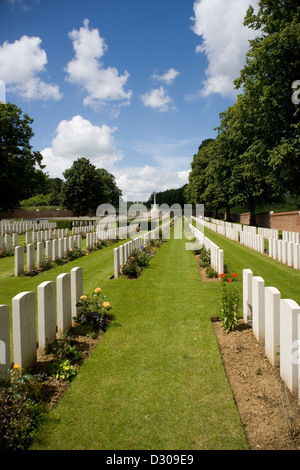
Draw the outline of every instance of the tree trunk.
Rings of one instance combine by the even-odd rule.
[[[232,221],[231,214],[231,210],[230,206],[226,206],[226,220],[227,222],[231,222]]]
[[[250,205],[250,221],[249,225],[253,226],[257,226],[256,222],[255,211],[255,203],[251,202]]]

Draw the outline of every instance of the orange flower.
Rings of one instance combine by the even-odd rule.
[[[101,292],[101,288],[96,288],[94,292],[96,293],[100,293]]]
[[[85,301],[87,298],[87,296],[83,295],[80,297],[80,299]]]
[[[106,301],[106,302],[103,303],[103,306],[106,308],[110,308],[110,303]]]

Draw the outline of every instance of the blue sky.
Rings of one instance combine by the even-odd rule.
[[[216,136],[214,129],[219,123],[219,114],[234,102],[236,95],[231,81],[237,77],[244,63],[249,40],[254,34],[241,25],[249,2],[256,8],[258,0],[152,0],[0,0],[0,94],[5,101],[13,102],[34,119],[33,128],[35,135],[31,142],[34,149],[42,152],[49,176],[63,178],[63,171],[71,166],[75,159],[84,156],[98,167],[105,168],[114,174],[117,183],[127,200],[147,201],[152,192],[179,187],[188,182],[190,164],[203,139]]]

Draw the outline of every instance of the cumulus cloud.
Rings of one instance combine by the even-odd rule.
[[[121,159],[124,155],[115,148],[113,134],[117,128],[111,128],[106,125],[98,126],[94,125],[89,121],[78,115],[73,117],[70,121],[64,120],[60,122],[56,130],[56,135],[52,141],[51,147],[42,150],[43,162],[46,166],[45,171],[49,172],[51,177],[58,177],[62,178],[62,173],[68,168],[70,168],[74,160],[78,158],[85,157],[98,168],[102,168],[111,169],[114,163]]]
[[[172,84],[176,78],[180,73],[176,70],[174,68],[170,68],[169,70],[162,75],[159,75],[155,73],[151,76],[156,80],[161,81],[168,85]]]
[[[253,39],[256,33],[250,30],[243,25],[245,15],[250,3],[256,9],[259,0],[196,0],[194,3],[194,13],[192,29],[195,34],[202,37],[202,43],[196,47],[196,53],[204,53],[208,60],[208,66],[206,70],[206,74],[207,78],[204,82],[204,86],[202,90],[202,95],[207,96],[214,93],[218,93],[225,97],[233,97],[235,94],[233,84],[233,80],[239,76],[241,68],[244,66],[246,53],[249,47],[249,39]]]
[[[189,171],[170,171],[148,165],[141,167],[135,167],[122,169],[122,171],[118,170],[114,172],[117,186],[122,190],[122,194],[126,197],[128,201],[147,201],[153,191],[158,192],[163,191],[171,188],[175,189],[181,187],[188,182],[188,177]]]
[[[40,73],[45,71],[45,66],[47,63],[47,56],[45,51],[41,47],[41,39],[38,37],[29,37],[25,35],[13,43],[6,41],[0,47],[0,79],[4,81],[6,85],[6,91],[14,93],[25,99],[39,99],[46,100],[50,99],[59,100],[62,96],[57,85],[46,83],[39,78]]]
[[[173,101],[163,86],[153,89],[140,96],[141,99],[144,105],[152,108],[157,110],[161,112],[165,112],[171,109],[175,110],[176,109],[172,104]]]
[[[118,70],[114,67],[104,67],[101,60],[108,48],[104,40],[100,35],[98,29],[89,29],[89,20],[85,19],[82,27],[78,30],[72,30],[69,34],[70,39],[72,40],[75,53],[75,57],[67,64],[66,69],[67,74],[66,80],[71,83],[80,86],[87,94],[83,101],[84,105],[89,106],[95,109],[103,106],[108,102],[115,101],[123,105],[129,104],[132,95],[132,91],[125,91],[124,88],[129,77],[129,73],[126,70],[123,75],[119,75]]]

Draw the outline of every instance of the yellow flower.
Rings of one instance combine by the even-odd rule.
[[[87,298],[87,296],[83,295],[80,297],[80,299],[85,301]]]
[[[16,363],[16,364],[13,365],[13,370],[18,371],[21,369],[20,365]]]
[[[103,303],[103,306],[106,308],[110,308],[110,303],[106,301],[106,302]]]
[[[96,293],[100,293],[101,292],[101,288],[96,288],[94,292]]]

